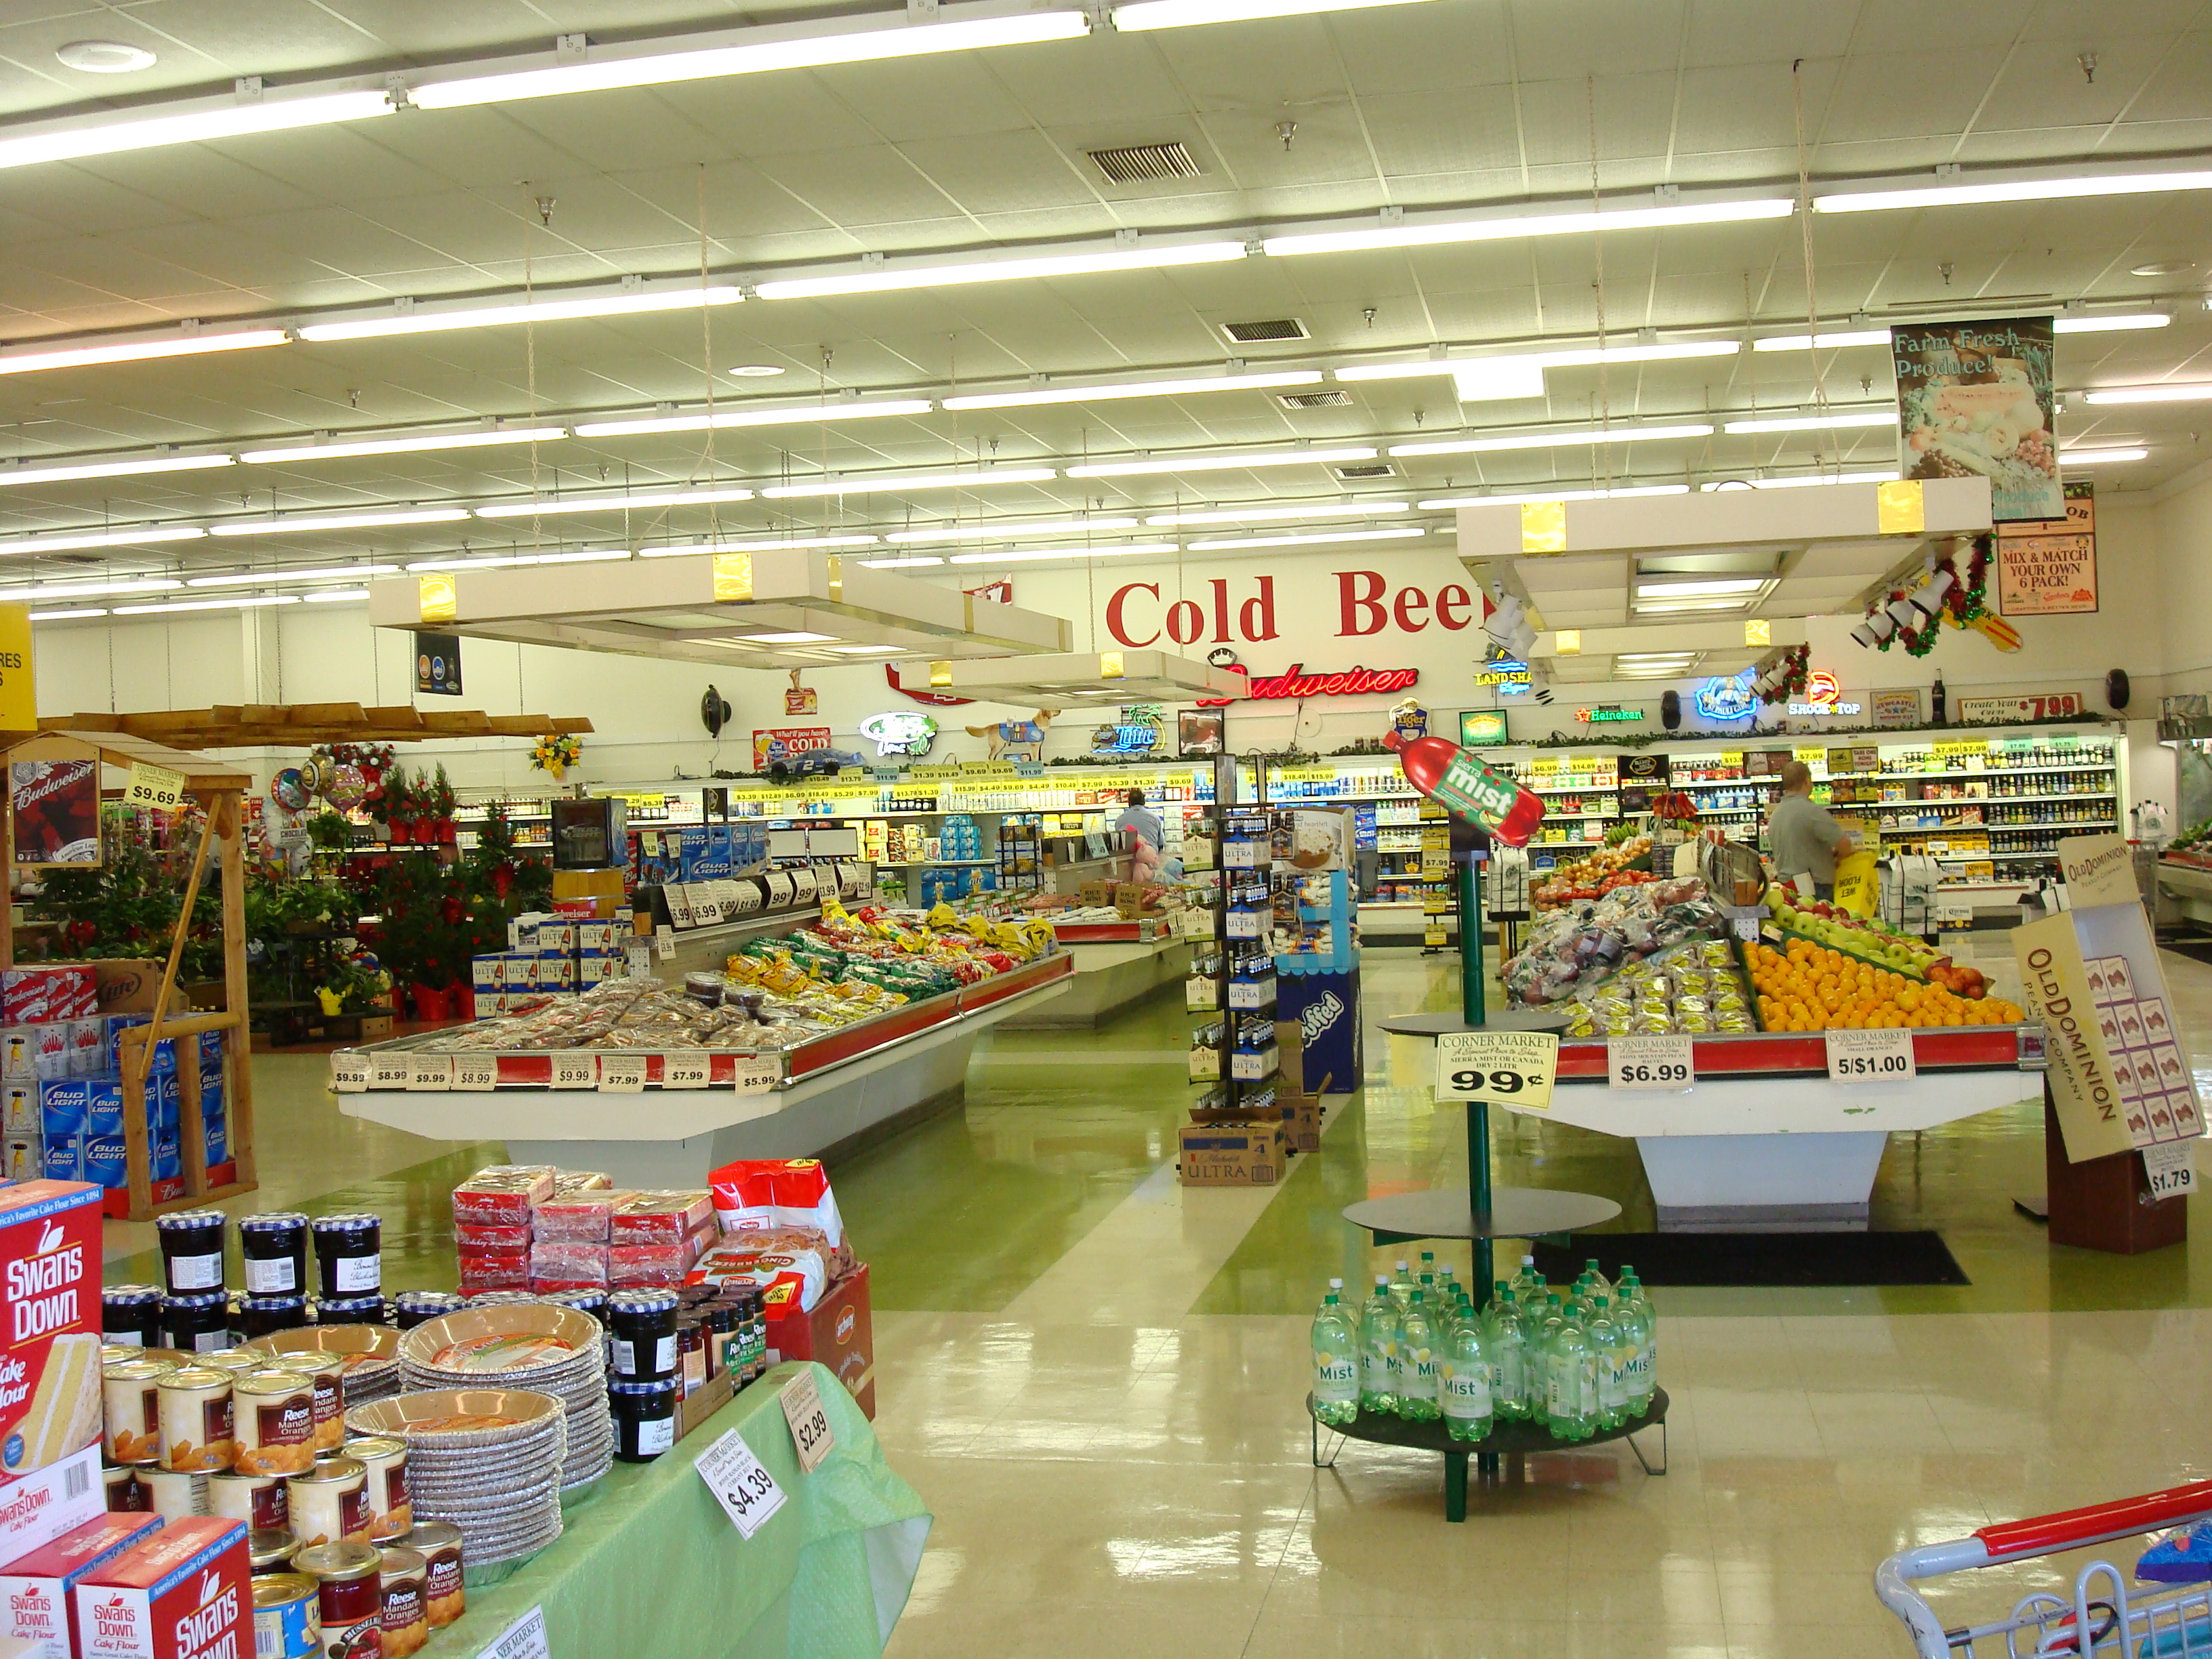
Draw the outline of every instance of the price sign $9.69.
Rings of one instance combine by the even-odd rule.
[[[1559,1040],[1554,1032],[1486,1030],[1443,1034],[1437,1039],[1437,1098],[1480,1100],[1529,1110],[1549,1110],[1557,1065]]]

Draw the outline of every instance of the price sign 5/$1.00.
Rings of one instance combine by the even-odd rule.
[[[1900,1029],[1831,1029],[1825,1033],[1828,1072],[1832,1083],[1858,1085],[1911,1081],[1917,1076],[1911,1030]]]
[[[1442,1034],[1437,1040],[1437,1098],[1477,1100],[1533,1110],[1548,1110],[1556,1073],[1559,1042],[1556,1033],[1499,1030]]]

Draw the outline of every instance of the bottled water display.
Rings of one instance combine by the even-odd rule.
[[[1359,1407],[1370,1413],[1394,1413],[1397,1410],[1398,1315],[1387,1278],[1377,1275],[1374,1294],[1363,1310],[1359,1331],[1360,1379]]]
[[[1361,1392],[1359,1337],[1340,1303],[1340,1279],[1334,1281],[1314,1319],[1311,1335],[1313,1412],[1319,1421],[1336,1425],[1349,1423],[1358,1416]]]
[[[1421,1290],[1412,1291],[1409,1306],[1399,1322],[1398,1340],[1399,1361],[1394,1370],[1399,1388],[1398,1414],[1409,1420],[1435,1420],[1440,1414],[1438,1391],[1439,1356],[1437,1346],[1437,1339]]]
[[[1490,1433],[1494,1412],[1492,1363],[1479,1323],[1468,1308],[1465,1317],[1458,1318],[1447,1339],[1439,1375],[1441,1409],[1449,1436],[1456,1441],[1480,1441]]]

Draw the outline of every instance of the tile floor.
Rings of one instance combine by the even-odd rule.
[[[2131,1261],[2051,1247],[2009,1200],[2041,1187],[2040,1115],[2016,1108],[1891,1144],[1876,1194],[1877,1224],[1940,1227],[1973,1284],[1901,1291],[1662,1291],[1661,1380],[1673,1396],[1664,1478],[1648,1477],[1618,1444],[1534,1461],[1527,1485],[1475,1492],[1464,1527],[1443,1522],[1437,1460],[1355,1443],[1316,1472],[1304,1411],[1306,1322],[1325,1279],[1387,1264],[1336,1212],[1367,1193],[1449,1182],[1463,1169],[1464,1114],[1425,1097],[1425,1049],[1370,1031],[1368,1089],[1331,1113],[1322,1148],[1273,1190],[1182,1190],[1172,1170],[1187,1022],[1169,998],[1088,1036],[1002,1032],[977,1053],[964,1105],[836,1170],[841,1205],[876,1278],[879,1435],[938,1518],[891,1659],[945,1654],[1448,1655],[1904,1656],[1911,1647],[1869,1587],[1875,1563],[1903,1545],[2212,1474],[2201,1437],[2212,1340],[2212,1223],[2186,1246]],[[451,1285],[445,1201],[454,1179],[501,1149],[424,1140],[342,1119],[320,1086],[319,1058],[257,1059],[265,1190],[228,1207],[376,1208],[386,1216],[389,1285]],[[1622,1226],[1649,1226],[1649,1200],[1632,1147],[1565,1126],[1504,1118],[1498,1136],[1501,1179],[1601,1191],[1626,1206]],[[1390,951],[1366,959],[1367,1018],[1455,1001],[1456,961]],[[1994,1615],[2058,1574],[2042,1567],[1991,1575],[1938,1600],[1947,1622]],[[2212,967],[2169,953],[2170,983],[2199,1054],[2212,1054]],[[108,1225],[109,1277],[147,1277],[150,1229]],[[2002,938],[1984,935],[1976,959],[2009,964]]]

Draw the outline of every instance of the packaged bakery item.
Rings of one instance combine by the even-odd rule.
[[[679,1243],[714,1216],[709,1194],[704,1190],[646,1192],[635,1194],[611,1216],[610,1242],[616,1244]]]
[[[818,1159],[808,1159],[738,1161],[717,1168],[709,1177],[715,1212],[725,1235],[789,1226],[804,1227],[821,1234],[833,1248],[844,1244],[844,1229],[826,1171]]]
[[[558,1190],[535,1210],[531,1231],[536,1242],[562,1242],[605,1245],[610,1240],[612,1218],[617,1206],[636,1194],[615,1191],[610,1185]]]
[[[528,1225],[532,1210],[553,1194],[554,1175],[552,1166],[492,1166],[481,1170],[453,1189],[453,1218],[457,1224]]]

